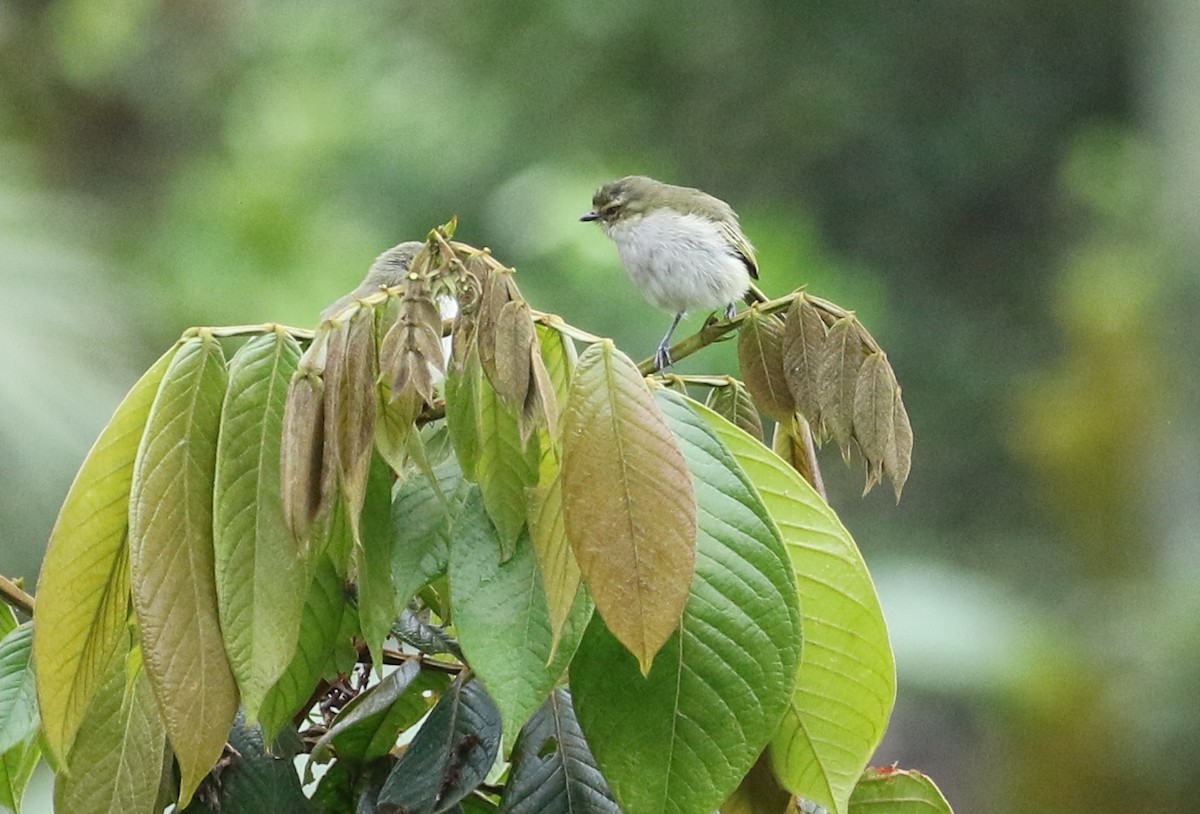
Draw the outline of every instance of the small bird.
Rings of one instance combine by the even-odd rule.
[[[383,288],[398,285],[403,281],[411,263],[425,244],[417,241],[409,241],[398,244],[379,255],[373,263],[363,280],[355,290],[341,297],[322,311],[320,317],[322,321],[331,318],[357,300],[379,291]]]
[[[580,218],[584,222],[596,221],[617,246],[620,257],[631,279],[651,304],[674,314],[673,322],[655,352],[655,366],[661,370],[671,365],[670,340],[682,317],[691,310],[725,308],[726,319],[734,314],[736,300],[745,297],[752,302],[762,298],[750,280],[759,278],[754,249],[742,231],[736,213],[727,203],[698,189],[668,184],[636,174],[605,183],[593,196],[593,210]]]

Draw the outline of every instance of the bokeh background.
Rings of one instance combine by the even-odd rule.
[[[960,814],[1194,813],[1200,794],[1200,394],[1197,371],[1200,296],[1200,4],[1192,0],[819,0],[440,3],[246,0],[7,0],[0,2],[0,572],[33,582],[57,507],[87,449],[132,381],[189,325],[272,321],[311,326],[320,307],[355,285],[377,252],[459,215],[459,236],[513,264],[532,304],[615,340],[634,357],[648,356],[669,319],[640,300],[599,229],[577,222],[602,181],[634,171],[705,189],[733,203],[760,252],[764,289],[780,295],[800,285],[857,311],[888,351],[903,386],[917,437],[913,475],[898,507],[885,488],[861,498],[861,473],[824,452],[832,502],[862,547],[877,580],[897,648],[901,687],[892,730],[876,758],[931,773]],[[733,370],[728,344],[683,362],[683,372]]]

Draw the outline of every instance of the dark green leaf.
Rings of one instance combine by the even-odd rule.
[[[382,646],[400,610],[392,580],[391,470],[377,454],[373,458],[366,488],[360,524],[361,533],[360,541],[354,548],[355,573],[358,581],[358,612],[362,634],[377,667],[382,665]]]
[[[410,645],[426,655],[448,654],[462,660],[461,650],[456,640],[442,627],[433,624],[406,607],[401,613],[390,634],[399,641]]]
[[[622,814],[597,766],[577,721],[568,689],[558,688],[523,728],[513,751],[512,768],[499,809],[504,814]]]
[[[366,742],[377,731],[389,708],[407,689],[420,672],[420,664],[414,660],[406,662],[386,675],[379,683],[360,694],[340,712],[332,725],[312,748],[312,754],[317,755],[337,737],[356,727],[370,730]],[[363,752],[348,754],[339,749],[337,758],[361,760],[369,756]],[[384,754],[394,745],[395,737],[393,732],[391,740],[379,755]]]

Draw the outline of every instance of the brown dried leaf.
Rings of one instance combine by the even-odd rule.
[[[819,426],[818,376],[820,356],[826,339],[826,326],[818,311],[802,293],[792,303],[786,319],[783,343],[784,372],[788,387],[793,396],[797,412],[804,416],[814,426]]]
[[[324,450],[322,456],[321,481],[321,493],[327,499],[339,488],[339,432],[337,426],[342,410],[343,396],[339,385],[346,362],[346,345],[348,333],[348,322],[337,321],[321,326],[327,337],[325,357],[323,427]]]
[[[373,313],[369,310],[359,310],[338,333],[345,332],[342,347],[338,348],[335,340],[338,334],[331,335],[326,378],[326,470],[335,461],[342,493],[346,498],[354,539],[359,540],[358,521],[364,499],[374,440],[377,364]],[[330,455],[329,443],[332,439],[334,455]]]
[[[531,377],[525,400],[519,418],[519,427],[523,443],[527,441],[534,430],[539,426],[545,427],[550,436],[555,437],[558,419],[558,406],[555,386],[536,342],[529,348]]]
[[[513,298],[510,287],[512,275],[505,273],[490,273],[483,279],[483,289],[476,319],[476,339],[481,365],[485,375],[495,388],[498,375],[496,368],[496,344],[498,325],[501,311]]]
[[[286,523],[301,552],[306,555],[314,521],[328,508],[332,495],[322,490],[322,474],[324,467],[324,384],[319,375],[298,371],[292,378],[285,406],[282,428],[281,481],[283,506]]]
[[[530,387],[531,369],[531,351],[535,347],[534,326],[528,305],[522,301],[510,301],[501,308],[497,318],[494,345],[494,378],[489,375],[489,380],[500,398],[514,412],[521,410],[525,402]]]
[[[392,398],[417,394],[428,404],[436,398],[431,366],[444,372],[445,368],[441,338],[441,318],[437,307],[428,296],[413,294],[409,291],[397,303],[395,319],[380,344],[379,355],[380,370],[385,381],[389,382]]]
[[[728,386],[711,388],[706,402],[707,406],[760,441],[764,438],[761,419],[748,390],[736,379],[730,378]]]
[[[885,461],[890,455],[894,458],[894,406],[896,385],[885,355],[880,351],[867,356],[860,369],[856,386],[854,406],[853,432],[864,458],[866,473],[864,495],[882,480]]]
[[[852,315],[838,319],[830,328],[820,358],[817,375],[817,393],[822,427],[826,434],[833,437],[843,450],[843,455],[848,455],[853,429],[855,394],[859,370],[866,356],[857,321]]]
[[[763,412],[778,421],[788,420],[795,410],[795,402],[785,378],[782,347],[784,330],[781,321],[776,317],[753,311],[740,330],[738,337],[738,358],[745,384]]]
[[[579,358],[563,418],[562,501],[567,533],[589,593],[609,630],[636,656],[644,674],[649,672],[653,658],[679,624],[695,570],[697,511],[690,471],[675,438],[635,364],[606,340],[590,346]]]
[[[902,400],[902,390],[897,384],[894,389],[893,414],[894,442],[889,449],[889,454],[884,461],[884,470],[891,480],[898,503],[903,487],[910,473],[913,444],[913,433],[907,412]]]

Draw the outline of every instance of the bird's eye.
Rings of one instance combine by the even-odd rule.
[[[607,217],[615,216],[620,209],[620,205],[616,203],[611,203],[601,209],[601,214]]]

